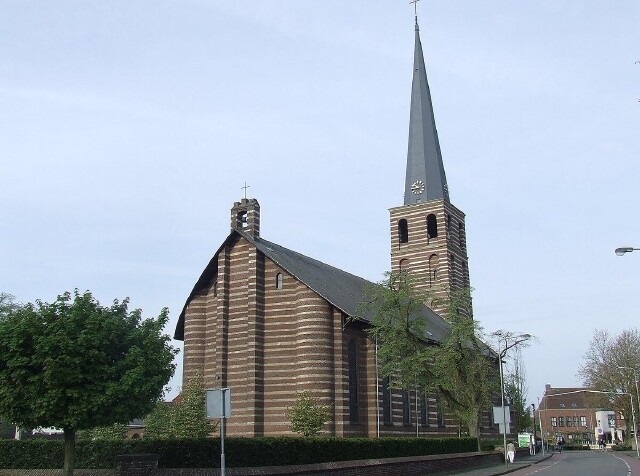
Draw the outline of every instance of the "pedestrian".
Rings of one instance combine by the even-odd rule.
[[[515,447],[514,443],[510,441],[507,445],[507,459],[508,463],[512,463],[514,462],[515,452]]]

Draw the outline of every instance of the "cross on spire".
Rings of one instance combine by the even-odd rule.
[[[414,5],[414,14],[417,22],[417,4],[419,0],[413,0],[408,3]]]
[[[246,180],[243,187],[240,188],[244,189],[244,198],[247,199],[247,189],[251,187],[247,185]]]

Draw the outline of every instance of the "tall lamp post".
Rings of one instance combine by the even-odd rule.
[[[615,254],[618,256],[622,256],[630,252],[640,250],[640,248],[626,247],[620,247],[615,249]]]
[[[503,366],[503,359],[506,355],[509,349],[510,349],[526,342],[532,337],[530,334],[515,334],[507,331],[499,330],[490,334],[498,339],[498,350],[501,393],[502,416],[504,430],[503,437],[503,452],[506,466],[508,464],[507,455],[507,446],[506,437],[507,429],[506,420],[505,397]],[[502,347],[504,342],[504,350]]]
[[[638,380],[636,370],[635,368],[623,366],[618,366],[618,369],[622,369],[634,371],[633,372],[637,399],[636,403],[640,402],[640,394],[638,390]],[[636,447],[638,447],[637,436],[637,427],[634,427],[634,435],[635,439]],[[635,413],[635,410],[632,404],[632,413]],[[634,426],[635,424],[635,415],[634,417]]]

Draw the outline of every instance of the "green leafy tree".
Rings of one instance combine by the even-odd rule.
[[[98,427],[86,430],[78,430],[76,437],[79,440],[89,440],[93,441],[98,440],[121,440],[125,438],[125,434],[127,430],[127,425],[120,423],[115,423],[115,424],[107,426]]]
[[[154,409],[145,419],[145,438],[204,438],[208,437],[217,430],[217,422],[207,419],[205,412],[205,390],[202,374],[198,372],[184,387],[179,399],[173,403],[159,402]]]
[[[481,446],[479,426],[481,414],[491,405],[492,397],[499,388],[494,353],[482,342],[482,328],[472,319],[471,294],[468,288],[449,294],[446,299],[447,309],[445,318],[448,323],[448,329],[442,341],[437,343],[430,337],[437,331],[430,328],[429,315],[425,310],[425,303],[439,303],[433,295],[417,293],[411,279],[404,273],[396,274],[388,273],[384,281],[369,289],[367,303],[363,303],[362,311],[372,314],[370,334],[378,341],[378,353],[382,375],[392,377],[403,389],[411,389],[417,384],[425,393],[436,392],[443,397],[446,406],[467,428],[470,436],[477,438],[479,450]]]
[[[128,311],[128,298],[121,302],[116,301],[109,307],[104,307],[87,291],[81,294],[76,289],[74,293],[63,293],[51,304],[40,301],[28,304],[0,319],[0,412],[21,427],[56,427],[64,430],[64,476],[72,476],[74,467],[76,431],[80,430],[129,422],[148,413],[162,394],[162,389],[174,373],[173,357],[178,353],[170,344],[170,338],[161,332],[168,319],[168,311],[164,308],[157,319],[142,320],[140,310]]]
[[[329,406],[321,404],[312,396],[310,391],[305,391],[297,394],[296,402],[293,407],[288,408],[287,415],[290,421],[290,427],[291,431],[301,434],[306,437],[317,435],[322,429],[326,422],[330,420]]]

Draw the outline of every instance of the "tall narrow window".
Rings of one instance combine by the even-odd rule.
[[[428,421],[428,397],[427,395],[423,395],[420,400],[421,404],[420,409],[420,414],[421,426],[425,427],[429,426]]]
[[[462,222],[458,222],[459,243],[461,249],[464,249],[464,230]]]
[[[551,417],[551,425],[552,427],[556,427],[558,426],[557,423],[557,418],[555,417]]]
[[[450,235],[451,229],[451,215],[449,214],[447,214],[446,219],[446,225],[447,237],[451,236]]]
[[[437,223],[437,220],[435,215],[430,213],[427,217],[427,236],[429,239],[438,237]]]
[[[408,224],[406,219],[401,219],[398,223],[398,230],[399,242],[402,243],[407,243],[409,239],[408,228]]]
[[[391,396],[390,381],[389,377],[384,377],[382,381],[382,403],[383,423],[386,425],[392,425]]]
[[[276,289],[282,289],[283,287],[283,278],[282,273],[277,273],[276,276],[276,281],[275,283]]]
[[[213,286],[213,297],[217,297],[218,291],[218,285],[217,281],[214,281]]]
[[[445,427],[445,420],[444,409],[441,398],[438,394],[436,397],[436,413],[437,423],[438,427],[443,428]]]
[[[348,370],[349,400],[349,419],[350,423],[358,423],[358,375],[358,364],[357,360],[358,356],[358,347],[355,339],[350,339],[348,346]]]
[[[437,283],[438,257],[435,253],[429,257],[428,265],[429,267],[429,286],[435,286]]]
[[[410,418],[410,393],[409,391],[405,389],[402,394],[403,408],[403,423],[404,425],[408,425],[411,423]]]

